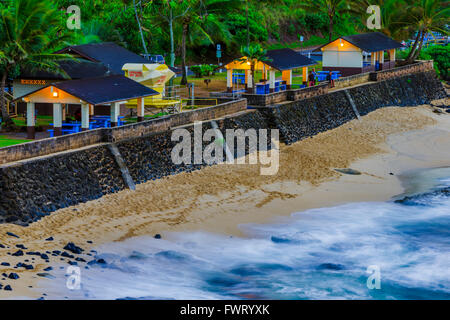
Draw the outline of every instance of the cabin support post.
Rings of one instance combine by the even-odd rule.
[[[90,108],[89,104],[85,103],[82,103],[81,108],[81,113],[82,127],[82,131],[86,131],[89,130],[89,122]]]
[[[28,102],[27,105],[27,138],[30,139],[35,139],[35,103],[33,102]]]
[[[272,93],[275,91],[275,86],[276,74],[275,69],[270,69],[269,74],[269,92]]]
[[[54,136],[61,136],[62,134],[62,115],[63,111],[62,104],[60,103],[54,103],[53,106],[53,122],[54,132]]]
[[[292,70],[284,70],[286,71],[282,71],[282,80],[286,82],[286,89],[289,90],[291,89],[292,83]]]
[[[228,93],[232,93],[233,91],[233,69],[227,69],[227,91]]]
[[[137,99],[137,121],[140,122],[144,121],[145,113],[145,99],[141,97]]]
[[[114,102],[112,103],[111,104],[111,127],[116,127],[118,124],[118,119],[120,111],[120,105],[118,102]]]
[[[302,76],[303,84],[307,86],[308,84],[308,67],[303,67],[302,70]]]

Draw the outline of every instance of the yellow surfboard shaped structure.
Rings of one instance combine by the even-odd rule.
[[[169,69],[167,65],[163,64],[142,64],[128,63],[123,66],[122,70],[125,72],[125,76],[160,93],[161,94],[145,98],[145,107],[176,110],[178,112],[182,112],[182,101],[179,99],[168,99],[164,97],[165,84],[176,75],[175,73]],[[137,99],[127,101],[127,108],[137,108]]]

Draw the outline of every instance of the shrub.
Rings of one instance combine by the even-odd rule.
[[[214,74],[217,67],[217,65],[212,65],[204,64],[202,65],[198,65],[190,67],[191,71],[194,72],[195,76],[195,77],[199,78],[207,76],[210,76]]]
[[[450,80],[450,46],[446,45],[447,46],[439,46],[435,45],[428,48],[423,48],[418,58],[420,60],[434,60],[434,67],[438,76],[445,80]],[[400,59],[404,59],[409,55],[410,49],[398,52],[397,57]]]

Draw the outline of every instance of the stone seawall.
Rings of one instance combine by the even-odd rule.
[[[99,198],[106,194],[117,192],[126,188],[121,172],[106,142],[97,145],[26,160],[0,165],[0,223],[15,223],[25,225],[61,208]],[[339,126],[356,118],[345,91],[341,90],[323,95],[272,107],[262,107],[255,110],[240,112],[232,116],[225,116],[215,121],[224,135],[226,129],[279,129],[281,140],[289,144]],[[171,152],[177,142],[170,141],[176,124],[182,126],[187,119],[180,117],[180,121],[168,126],[164,126],[164,120],[153,128],[133,132],[136,136],[130,139],[127,132],[109,136],[110,140],[115,142],[134,182],[140,183],[183,172],[197,170],[207,165],[206,163],[195,165],[174,165],[171,160]],[[386,106],[410,106],[424,104],[436,99],[445,97],[444,89],[433,72],[418,73],[352,88],[347,90],[361,115]],[[213,127],[209,120],[202,125],[202,132]],[[192,124],[183,127],[192,133],[194,129]],[[195,145],[192,140],[191,157]],[[188,117],[189,121],[202,120]],[[203,147],[211,143],[203,141]]]
[[[111,142],[118,141],[144,135],[149,133],[167,130],[172,127],[188,124],[197,121],[203,121],[218,118],[241,111],[246,110],[247,106],[245,99],[230,101],[222,99],[221,104],[211,107],[204,108],[167,116],[134,124],[125,125],[120,127],[91,130],[74,134],[34,141],[22,144],[0,148],[0,164],[48,155],[53,153],[80,148],[104,142]]]
[[[99,198],[106,194],[116,192],[125,188],[119,168],[109,150],[104,144],[96,147],[27,160],[0,167],[0,223],[13,223],[25,225],[61,208]]]
[[[276,106],[260,108],[256,109],[265,116],[270,125],[280,130],[280,139],[285,143],[290,144],[321,132],[335,128],[351,120],[355,119],[356,115],[344,91],[340,90],[328,94]],[[364,115],[379,108],[390,106],[412,106],[428,103],[432,100],[445,97],[445,93],[441,84],[432,70],[424,73],[415,73],[402,77],[351,88],[347,90],[355,103],[360,115]]]

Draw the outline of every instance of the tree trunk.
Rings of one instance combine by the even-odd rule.
[[[256,94],[256,89],[255,72],[255,63],[252,63],[251,69],[252,85],[252,93],[255,94]]]
[[[329,16],[329,42],[331,42],[332,41],[334,25],[334,18],[333,16]]]
[[[247,31],[247,47],[248,49],[250,44],[250,40],[249,23],[249,12],[248,1],[250,0],[247,0],[246,3],[246,15]]]
[[[170,57],[170,66],[173,67],[174,67],[175,61],[175,56],[174,41],[173,22],[173,10],[174,9],[170,8],[169,23],[170,41],[171,50]]]
[[[185,85],[189,82],[187,80],[186,63],[186,40],[188,33],[188,25],[187,23],[183,23],[182,38],[182,76],[181,85]]]
[[[422,49],[425,36],[427,32],[427,30],[423,30],[421,37],[419,46],[415,53],[414,54],[411,58],[411,62],[414,62],[418,57]]]
[[[145,54],[148,55],[148,52],[144,37],[142,27],[139,18],[136,5],[136,0],[133,0],[133,2],[135,13],[136,18],[138,25],[139,30]]]
[[[0,101],[2,117],[2,127],[5,128],[10,128],[14,127],[14,123],[10,117],[10,116],[7,109],[6,102],[5,93],[6,81],[8,72],[8,68],[7,67],[3,74],[1,79],[0,92]]]
[[[410,62],[417,48],[417,46],[419,42],[420,37],[422,32],[419,30],[417,33],[417,35],[414,43],[410,51],[410,52],[406,58],[405,60],[408,64]]]

